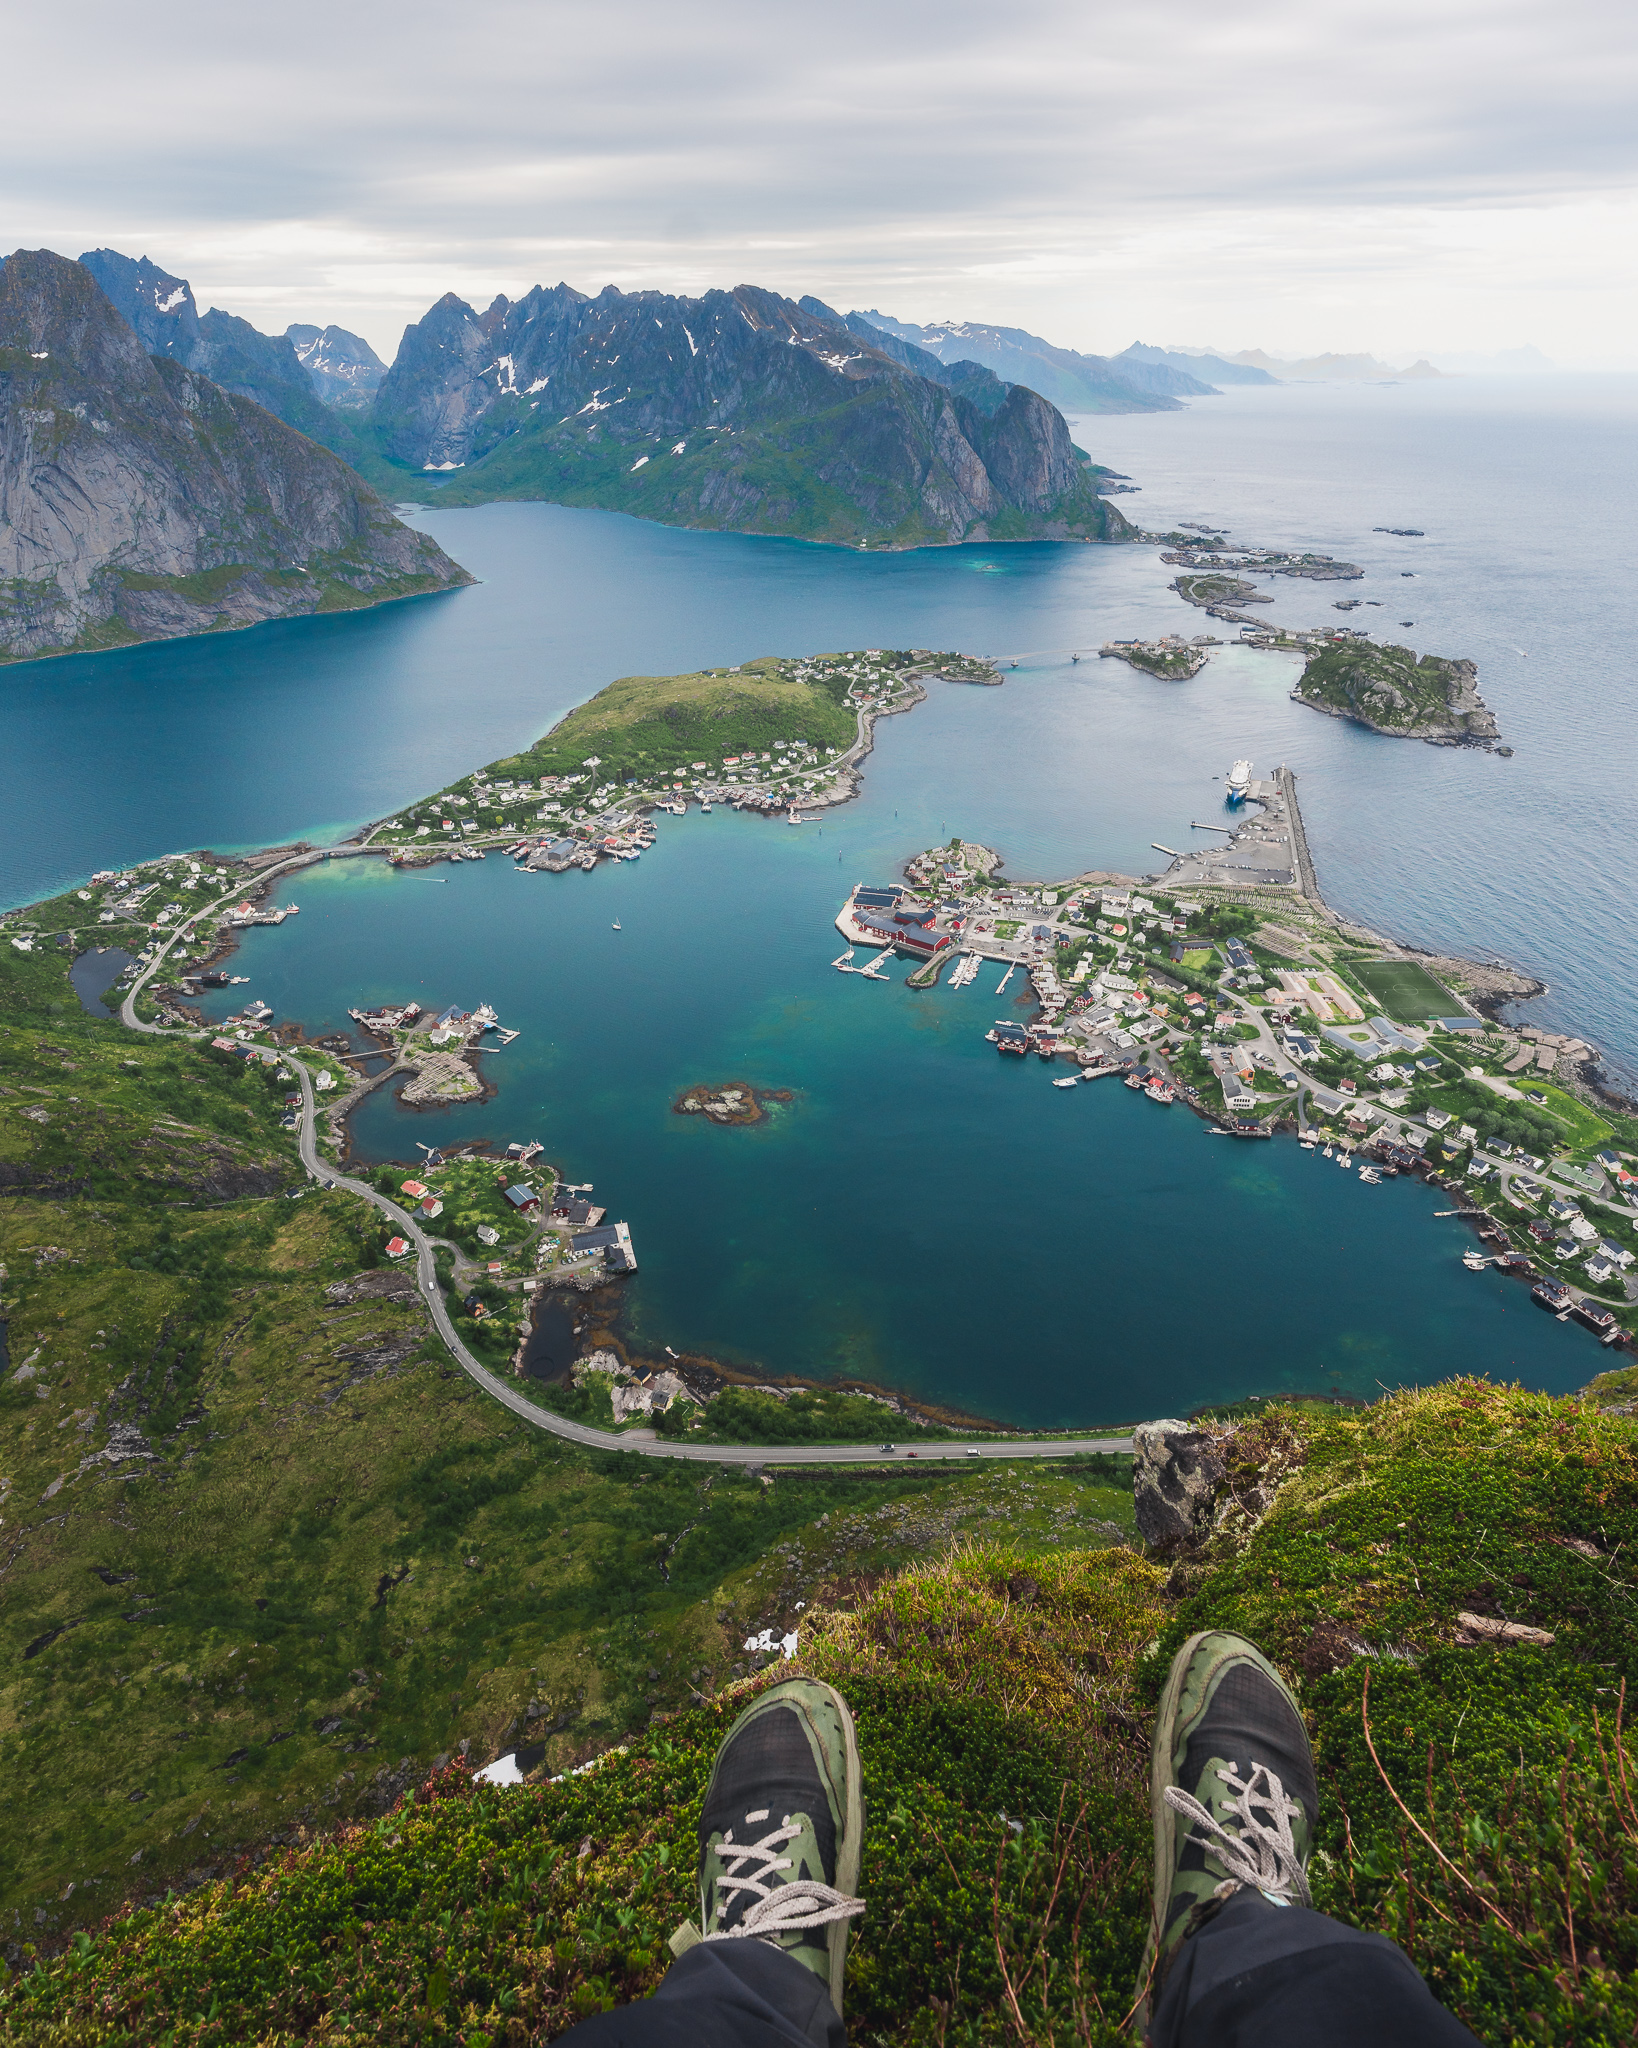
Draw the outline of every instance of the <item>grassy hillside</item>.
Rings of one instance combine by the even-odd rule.
[[[395,842],[436,835],[446,816],[485,831],[533,827],[591,801],[622,794],[653,800],[677,782],[782,776],[791,795],[800,796],[829,781],[829,766],[857,738],[859,706],[916,702],[915,676],[935,666],[944,674],[989,679],[994,673],[986,661],[954,654],[919,656],[904,650],[852,651],[801,657],[763,657],[732,667],[660,677],[636,676],[619,679],[570,712],[529,749],[495,762],[405,812],[376,833],[379,840]]]
[[[892,1579],[842,1583],[802,1619],[801,1664],[843,1686],[859,1714],[868,1828],[862,1887],[869,1903],[847,1988],[854,2036],[913,2047],[946,2040],[1114,2043],[1132,2003],[1145,1914],[1147,1720],[1174,1645],[1200,1626],[1235,1626],[1262,1642],[1297,1688],[1316,1744],[1323,1807],[1313,1874],[1316,1904],[1402,1942],[1441,1998],[1486,2042],[1615,2043],[1638,2028],[1638,1766],[1624,1714],[1638,1652],[1630,1550],[1638,1530],[1638,1442],[1632,1422],[1467,1379],[1350,1414],[1264,1409],[1230,1444],[1231,1509],[1201,1553],[1161,1564],[1126,1549],[1049,1545],[999,1512],[992,1535],[968,1548],[922,1537],[927,1554]],[[762,1677],[754,1674],[648,1732],[580,1778],[477,1791],[456,1767],[430,1775],[393,1815],[289,1850],[263,1867],[119,1921],[24,1976],[0,2002],[0,2040],[207,2043],[295,2038],[544,2042],[581,2015],[645,1994],[664,1973],[666,1936],[688,1910],[694,1826],[715,1742]],[[1545,1630],[1552,1642],[1505,1647],[1474,1638],[1471,1614]],[[1017,1505],[1045,1482],[1014,1481]]]
[[[378,1263],[384,1230],[360,1202],[306,1188],[281,1118],[285,1084],[187,1043],[141,1038],[79,1012],[60,952],[26,955],[0,945],[0,1751],[12,1816],[0,1842],[0,1938],[57,1938],[121,1903],[225,1870],[249,1847],[386,1807],[463,1740],[481,1757],[524,1725],[565,1766],[749,1667],[741,1643],[830,1580],[880,1571],[930,1543],[1020,1517],[1048,1543],[1108,1541],[1130,1509],[1106,1471],[1084,1466],[1019,1482],[1004,1473],[759,1476],[574,1452],[498,1410],[447,1360],[403,1274]]]
[[[578,771],[586,754],[601,756],[603,781],[665,773],[704,758],[718,772],[724,756],[769,747],[779,740],[804,741],[820,749],[848,747],[856,734],[856,718],[841,702],[852,679],[838,664],[847,657],[820,657],[814,663],[768,656],[739,666],[668,677],[626,677],[613,682],[571,713],[507,769],[531,775],[561,775]],[[910,660],[906,654],[888,657],[895,666]]]

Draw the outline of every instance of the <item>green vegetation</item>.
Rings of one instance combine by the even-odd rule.
[[[1301,701],[1343,715],[1378,731],[1412,737],[1488,738],[1496,735],[1495,721],[1478,696],[1474,663],[1429,655],[1419,657],[1410,649],[1394,646],[1377,647],[1360,640],[1347,640],[1324,647],[1309,658],[1296,692]]]
[[[906,2048],[945,2039],[1116,2047],[1133,1998],[1148,1899],[1147,1718],[1173,1650],[1193,1629],[1236,1628],[1260,1643],[1293,1682],[1315,1742],[1322,1804],[1312,1876],[1317,1907],[1401,1942],[1440,1999],[1493,2048],[1522,2041],[1605,2048],[1638,2029],[1638,1814],[1624,1687],[1638,1671],[1638,1618],[1627,1555],[1638,1535],[1638,1426],[1592,1408],[1466,1380],[1362,1408],[1251,1404],[1225,1443],[1229,1480],[1215,1533],[1197,1550],[1161,1564],[1071,1533],[1073,1474],[1013,1476],[990,1506],[997,1535],[954,1551],[934,1492],[843,1517],[924,1545],[924,1555],[882,1584],[855,1576],[797,1614],[793,1598],[838,1532],[834,1510],[789,1536],[737,1580],[731,1629],[797,1627],[799,1665],[842,1686],[859,1720],[868,1828],[861,1888],[869,1903],[848,1973],[849,2025],[858,2037]],[[132,1914],[27,1971],[0,1999],[0,2041],[223,2044],[240,2040],[545,2041],[583,2015],[645,1995],[664,1974],[666,1937],[689,1910],[698,1809],[716,1742],[763,1678],[756,1674],[646,1733],[581,1777],[495,1793],[446,1770],[388,1817],[289,1849],[263,1868]],[[1478,1636],[1464,1616],[1522,1623],[1551,1639],[1505,1647]],[[737,1484],[766,1512],[793,1483]]]
[[[692,1411],[700,1422],[686,1432],[697,1441],[752,1444],[873,1442],[903,1438],[913,1446],[932,1439],[947,1440],[953,1432],[938,1427],[917,1425],[869,1396],[826,1388],[810,1392],[797,1390],[783,1397],[748,1388],[730,1387],[717,1394],[704,1411]]]
[[[915,677],[935,666],[943,673],[988,676],[988,664],[955,654],[917,655],[902,650],[824,654],[799,658],[763,657],[737,666],[675,676],[621,678],[575,709],[525,752],[506,757],[410,808],[377,836],[413,844],[449,823],[491,832],[559,821],[560,830],[591,817],[617,795],[650,801],[704,781],[776,781],[796,799],[830,785],[833,765],[857,740],[859,711],[915,701]]]
[[[701,424],[681,438],[646,441],[607,419],[549,418],[505,397],[490,409],[467,467],[438,488],[440,503],[472,504],[510,498],[595,506],[700,529],[783,534],[835,544],[898,547],[941,545],[965,537],[936,506],[938,483],[959,503],[963,488],[946,467],[944,452],[918,402],[913,379],[855,383],[838,402],[819,410],[783,413],[786,400],[764,388],[737,414],[732,430]],[[1096,474],[1079,466],[1069,489],[1058,502],[1032,509],[1004,505],[967,535],[1000,541],[1042,538],[1125,540],[1131,531],[1114,506],[1096,493]],[[1015,447],[1033,428],[1015,423],[1034,400],[1004,405],[978,441]]]
[[[1257,598],[1256,586],[1245,579],[1219,572],[1178,575],[1172,586],[1186,602],[1200,606],[1227,605],[1240,605]]]
[[[1354,963],[1353,974],[1380,1009],[1392,1019],[1402,1022],[1422,1022],[1461,1014],[1461,1003],[1425,969],[1412,961],[1378,960]]]
[[[769,657],[729,668],[671,677],[628,677],[612,683],[569,714],[525,755],[504,765],[530,776],[578,774],[588,753],[601,756],[603,783],[688,769],[695,758],[707,760],[712,776],[721,776],[724,757],[767,748],[781,741],[804,742],[817,749],[845,750],[855,738],[856,718],[843,704],[854,675],[843,671],[848,657],[821,657],[811,663]],[[860,667],[909,666],[910,656],[897,653],[873,665],[858,657]]]
[[[1197,673],[1205,660],[1202,652],[1186,648],[1163,649],[1159,647],[1135,646],[1122,649],[1120,658],[1133,667],[1164,680],[1187,680]]]

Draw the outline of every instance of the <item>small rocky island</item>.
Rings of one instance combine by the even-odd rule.
[[[783,1089],[766,1090],[741,1082],[715,1087],[693,1087],[682,1092],[673,1104],[673,1114],[703,1117],[718,1125],[754,1126],[769,1120],[769,1103],[788,1103],[794,1099],[792,1091]]]
[[[1176,636],[1165,636],[1156,641],[1116,641],[1105,643],[1100,649],[1100,658],[1117,658],[1135,668],[1164,680],[1189,680],[1205,665],[1208,648],[1222,644],[1212,636],[1197,636],[1193,641],[1184,641]]]
[[[1378,647],[1356,637],[1322,648],[1310,657],[1292,698],[1327,714],[1350,719],[1380,733],[1428,741],[1433,744],[1490,746],[1500,737],[1497,722],[1478,692],[1476,663],[1430,655],[1418,657],[1413,650],[1396,646]]]

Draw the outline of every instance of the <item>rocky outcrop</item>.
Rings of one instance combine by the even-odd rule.
[[[0,269],[0,660],[103,648],[443,590],[472,580],[427,537],[404,526],[346,464],[254,403],[184,366],[172,352],[150,352],[82,265],[44,251],[18,251]],[[155,298],[156,320],[180,311],[162,304]]]
[[[1183,1420],[1167,1419],[1140,1425],[1134,1433],[1134,1506],[1139,1533],[1150,1547],[1166,1550],[1198,1543],[1210,1532],[1218,1493],[1226,1472],[1222,1433],[1198,1429]]]
[[[1348,718],[1377,732],[1443,744],[1487,744],[1499,738],[1497,722],[1478,692],[1476,663],[1428,655],[1419,657],[1410,649],[1396,646],[1377,647],[1358,639],[1328,646],[1310,658],[1292,698],[1331,715]]]
[[[797,303],[750,286],[691,299],[607,289],[592,299],[562,283],[513,302],[498,297],[483,314],[449,294],[407,333],[373,410],[378,441],[394,461],[449,478],[439,501],[468,504],[506,496],[602,506],[676,523],[874,545],[1040,537],[1123,540],[1131,531],[1098,491],[1060,413],[1044,399],[963,364],[934,378],[856,332],[816,301]]]

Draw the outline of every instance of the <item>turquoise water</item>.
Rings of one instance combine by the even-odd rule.
[[[1625,825],[1635,606],[1613,538],[1629,529],[1638,426],[1631,385],[1568,380],[1511,392],[1480,384],[1234,394],[1179,414],[1088,422],[1080,438],[1146,486],[1122,506],[1151,524],[1219,515],[1248,537],[1348,554],[1371,572],[1346,594],[1381,597],[1411,644],[1480,658],[1483,686],[1518,754],[1512,762],[1381,739],[1290,704],[1291,662],[1227,647],[1182,687],[1069,652],[1189,623],[1152,551],[1036,545],[878,556],[657,528],[619,517],[527,505],[428,515],[426,524],[483,581],[443,599],[106,657],[14,667],[0,682],[0,769],[7,803],[0,899],[15,902],[141,854],[337,834],[533,736],[610,677],[798,649],[924,644],[1019,657],[1000,691],[941,686],[915,714],[883,724],[861,801],[800,832],[722,813],[667,822],[643,862],[589,876],[517,878],[502,860],[404,877],[356,862],[300,878],[301,918],[245,939],[254,992],[317,1032],[391,995],[493,1003],[525,1036],[487,1061],[501,1093],[483,1109],[412,1116],[381,1097],[358,1120],[366,1154],[407,1157],[414,1139],[532,1136],[633,1223],[641,1265],[631,1312],[644,1337],[779,1370],[861,1374],[1034,1423],[1116,1419],[1279,1386],[1358,1392],[1469,1368],[1565,1389],[1598,1369],[1590,1340],[1534,1311],[1523,1288],[1460,1268],[1461,1227],[1428,1220],[1439,1196],[1398,1182],[1372,1190],[1286,1143],[1239,1147],[1116,1086],[1053,1091],[1040,1065],[1001,1064],[981,1034],[999,1010],[992,981],[919,995],[831,973],[841,892],[954,831],[998,845],[1020,879],[1100,866],[1145,871],[1221,799],[1216,777],[1237,754],[1296,768],[1322,882],[1338,905],[1415,941],[1502,953],[1553,981],[1541,1010],[1638,1062],[1638,944]],[[669,1114],[681,1086],[735,1079],[797,1091],[769,1127],[724,1133]],[[1276,618],[1324,619],[1335,587],[1277,583]],[[1422,543],[1372,535],[1374,524],[1426,526]]]
[[[1116,1420],[1276,1389],[1357,1393],[1471,1369],[1568,1390],[1597,1368],[1591,1342],[1535,1310],[1524,1287],[1462,1269],[1463,1227],[1429,1217],[1449,1200],[1407,1181],[1370,1188],[1289,1142],[1238,1144],[1111,1081],[1055,1091],[1051,1066],[1000,1059],[982,1034],[1013,999],[996,997],[997,967],[962,992],[875,986],[831,971],[842,881],[885,872],[906,824],[883,797],[800,830],[720,812],[663,823],[658,847],[638,863],[555,877],[520,875],[504,860],[404,874],[355,860],[301,876],[299,920],[248,934],[239,959],[255,994],[313,1030],[347,1028],[347,1008],[413,995],[427,1006],[488,1000],[524,1036],[483,1061],[499,1095],[467,1111],[407,1112],[383,1089],[355,1117],[363,1155],[415,1159],[414,1143],[539,1137],[552,1161],[631,1223],[641,1266],[629,1296],[636,1336],[771,1371],[861,1376],[1036,1426]],[[723,1131],[670,1111],[684,1087],[736,1081],[796,1092],[763,1127]],[[1001,712],[1001,692],[949,692],[914,716],[934,726],[948,703],[956,728]]]

